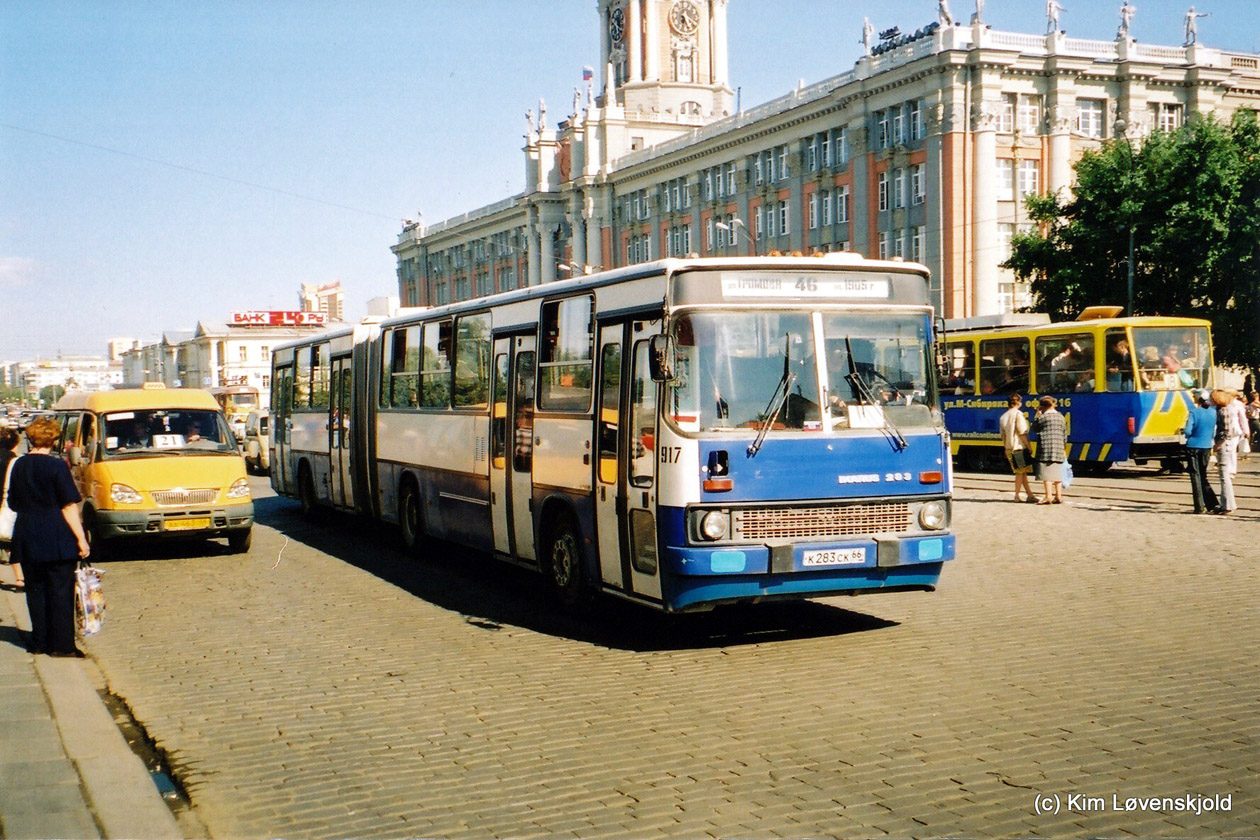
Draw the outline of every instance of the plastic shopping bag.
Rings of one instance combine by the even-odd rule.
[[[1064,461],[1062,469],[1062,479],[1061,483],[1063,488],[1066,489],[1070,487],[1074,476],[1070,461]]]
[[[103,624],[106,604],[101,581],[102,569],[81,562],[76,571],[75,591],[76,595],[76,624],[82,636],[94,635],[101,630]]]

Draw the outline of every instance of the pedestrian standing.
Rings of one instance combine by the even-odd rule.
[[[1249,400],[1245,408],[1249,429],[1251,448],[1252,452],[1260,448],[1260,392],[1250,391]]]
[[[84,656],[75,646],[74,586],[76,561],[88,556],[89,550],[78,507],[81,499],[65,461],[50,452],[61,431],[57,423],[50,418],[38,418],[27,427],[28,453],[15,462],[10,481],[9,505],[17,513],[13,541],[14,558],[23,564],[26,575],[26,598],[31,627],[29,651],[54,656]]]
[[[1015,478],[1015,486],[1014,497],[1016,502],[1021,501],[1021,488],[1025,495],[1023,501],[1030,502],[1038,501],[1031,490],[1029,475],[1032,469],[1031,446],[1028,438],[1029,424],[1022,410],[1022,397],[1018,394],[1012,394],[1007,398],[1008,410],[1000,417],[1000,426],[1005,452]]]
[[[1215,513],[1218,507],[1218,499],[1208,477],[1208,466],[1214,443],[1216,428],[1216,412],[1211,403],[1210,394],[1207,390],[1200,390],[1193,393],[1193,402],[1184,431],[1186,451],[1195,514]]]
[[[1039,438],[1036,453],[1038,469],[1044,488],[1044,496],[1037,504],[1062,503],[1062,487],[1064,463],[1066,459],[1066,423],[1063,415],[1057,411],[1055,397],[1044,396],[1040,399],[1037,413],[1031,428],[1037,433]]]
[[[1235,436],[1235,449],[1236,453],[1235,468],[1235,475],[1237,470],[1237,459],[1244,457],[1251,452],[1250,441],[1250,425],[1248,417],[1246,404],[1241,393],[1226,389],[1231,398],[1227,408],[1232,417],[1230,423],[1231,428]]]
[[[0,430],[0,499],[5,498],[9,467],[17,457],[16,448],[21,439],[17,430],[10,427],[5,427]],[[3,562],[11,562],[15,576],[15,588],[21,590],[24,586],[24,581],[21,565],[10,556],[10,542],[0,540],[0,552],[3,556]]]
[[[1241,433],[1237,425],[1236,414],[1229,405],[1235,401],[1228,391],[1221,389],[1216,389],[1211,392],[1211,400],[1216,406],[1217,416],[1214,440],[1214,450],[1217,460],[1217,468],[1220,485],[1220,506],[1216,512],[1227,516],[1237,508],[1233,487],[1233,477],[1236,472],[1238,438]]]

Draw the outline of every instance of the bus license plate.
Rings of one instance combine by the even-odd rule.
[[[850,548],[808,551],[803,552],[803,566],[810,567],[844,565],[858,565],[866,562],[866,547],[861,547]]]
[[[185,518],[183,519],[168,519],[165,523],[165,530],[190,530],[205,529],[211,527],[211,520],[208,518]]]

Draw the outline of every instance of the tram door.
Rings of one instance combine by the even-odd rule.
[[[351,457],[352,440],[351,431],[353,398],[352,359],[349,355],[331,360],[330,401],[328,426],[332,501],[335,506],[353,507],[354,503]]]
[[[518,335],[512,340],[513,351],[510,363],[508,412],[510,420],[508,430],[508,518],[513,554],[523,560],[535,560],[534,544],[533,492],[534,488],[534,396],[538,370],[537,339],[532,335]]]

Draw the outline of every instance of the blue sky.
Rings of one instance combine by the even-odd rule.
[[[362,316],[368,298],[397,293],[392,253],[403,219],[421,212],[430,224],[522,190],[524,114],[544,96],[554,120],[568,110],[584,64],[599,63],[596,0],[433,0],[338,2],[315,0],[229,0],[164,2],[7,0],[0,5],[0,362],[70,353],[103,354],[109,337],[148,339],[204,321],[224,321],[231,309],[295,309],[299,283],[342,281],[351,317]],[[938,0],[730,0],[731,72],[745,108],[849,69],[859,54],[862,19],[909,32],[935,19]],[[1219,49],[1260,53],[1260,16],[1252,0],[1201,0],[1200,42]],[[1188,2],[1135,0],[1134,37],[1145,43],[1179,45]],[[1074,38],[1112,39],[1121,0],[1062,0],[1061,26]],[[1046,0],[987,0],[983,17],[997,30],[1043,32]],[[976,0],[949,0],[955,17],[969,17]]]

